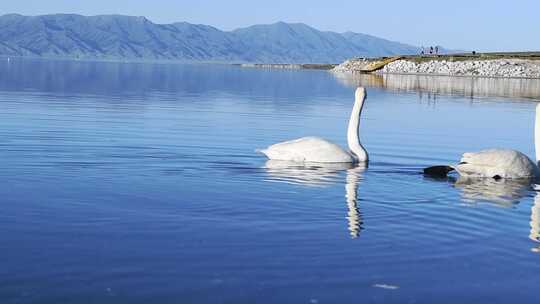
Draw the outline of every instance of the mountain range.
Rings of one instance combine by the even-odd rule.
[[[230,31],[223,31],[211,26],[181,22],[169,24],[156,24],[144,17],[113,15],[85,16],[72,14],[59,14],[35,16],[25,16],[16,14],[0,15],[0,56],[58,57],[63,58],[95,59],[148,60],[170,60],[190,62],[317,63],[338,63],[353,57],[372,57],[419,53],[418,47],[388,40],[365,34],[349,32],[339,33],[328,31],[321,31],[302,23],[287,23],[281,22],[265,25],[255,25]]]

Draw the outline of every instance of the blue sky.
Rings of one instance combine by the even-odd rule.
[[[490,1],[469,0],[435,1],[414,0],[404,1],[383,1],[339,0],[327,1],[303,0],[263,0],[259,1],[237,0],[220,1],[198,0],[13,0],[1,0],[0,13],[18,13],[28,15],[56,13],[76,13],[85,15],[108,14],[119,14],[144,16],[157,23],[168,23],[178,21],[207,24],[226,30],[261,23],[272,23],[277,21],[302,22],[322,30],[361,32],[420,46],[425,46],[438,44],[455,49],[487,51],[511,50],[540,50],[540,0]]]

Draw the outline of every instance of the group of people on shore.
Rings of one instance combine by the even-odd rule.
[[[428,50],[429,50],[429,55],[438,55],[439,49],[439,47],[438,46],[432,47],[434,46],[430,46],[429,49],[425,49],[422,45],[421,51],[420,55],[424,55],[428,54]]]

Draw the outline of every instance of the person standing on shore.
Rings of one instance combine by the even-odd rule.
[[[438,46],[435,46],[435,54],[438,55]]]

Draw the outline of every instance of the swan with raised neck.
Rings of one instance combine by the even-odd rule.
[[[355,92],[355,100],[349,121],[347,132],[347,140],[349,151],[344,150],[339,146],[327,140],[317,137],[304,137],[297,139],[283,142],[272,145],[267,148],[259,151],[270,159],[275,160],[283,160],[299,162],[341,163],[347,163],[368,162],[368,156],[367,152],[360,142],[359,137],[359,133],[360,117],[367,94],[365,88],[359,86]]]

